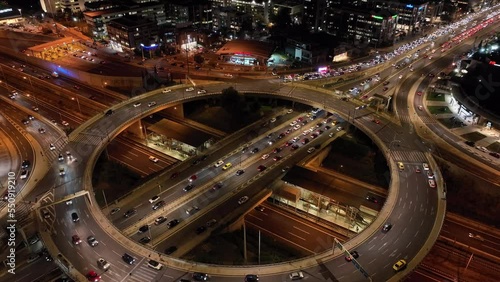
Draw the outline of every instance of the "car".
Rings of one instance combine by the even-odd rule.
[[[228,73],[227,73],[223,75],[226,77],[231,78],[234,76],[232,74]]]
[[[150,203],[153,203],[159,200],[161,198],[157,195],[154,196],[150,199],[149,200]]]
[[[371,121],[377,124],[380,124],[380,120],[377,119],[374,119]]]
[[[142,244],[146,244],[150,242],[151,240],[151,238],[147,236],[143,237],[138,241]]]
[[[188,92],[194,91],[194,88],[192,87],[188,87],[190,88],[186,88],[185,91]]]
[[[40,111],[39,110],[39,108],[35,106],[32,106],[31,109],[36,112]]]
[[[105,112],[105,116],[111,116],[113,114],[113,110],[111,109],[110,109]]]
[[[404,169],[404,164],[401,162],[396,163],[398,164],[398,167],[400,171],[403,171]]]
[[[287,135],[284,133],[280,133],[277,138],[280,139],[281,139]]]
[[[244,172],[245,171],[241,169],[236,171],[236,175],[239,176],[243,174]]]
[[[31,115],[29,115],[27,116],[28,120],[34,120],[35,118]]]
[[[291,114],[293,111],[293,109],[287,109],[286,113],[289,114]]]
[[[157,103],[154,101],[152,101],[148,103],[148,107],[151,107],[156,105]]]
[[[275,161],[278,161],[282,159],[282,157],[280,156],[276,156],[272,159]]]
[[[386,87],[382,87],[384,88],[381,90],[386,91],[390,88]]]
[[[175,172],[171,174],[170,179],[174,179],[178,177],[179,176],[179,172]]]
[[[73,204],[72,200],[68,200],[64,203],[67,205],[72,205]]]
[[[141,106],[141,102],[135,102],[137,103],[133,103],[135,104],[132,106],[137,107]]]
[[[152,208],[154,210],[156,210],[165,205],[166,203],[166,202],[162,200],[158,202],[153,205]]]
[[[259,276],[254,274],[247,274],[245,277],[245,282],[255,282],[259,281]]]
[[[212,186],[212,190],[215,190],[213,191],[220,189],[223,185],[223,183],[222,182],[218,182],[216,183]]]
[[[500,153],[496,152],[491,152],[488,154],[496,158],[500,158]]]
[[[73,244],[77,245],[81,243],[82,241],[78,235],[74,235],[73,234],[72,239]]]
[[[332,132],[327,136],[332,137],[336,134],[333,132]]]
[[[112,209],[109,213],[111,215],[113,215],[121,210],[120,209],[119,207],[117,208]]]
[[[352,261],[352,258],[356,259],[360,256],[359,255],[357,251],[351,251],[350,254],[350,256],[345,256],[345,260],[349,262]]]
[[[22,164],[21,165],[22,168],[28,168],[31,164],[32,163],[28,160],[23,160]]]
[[[482,146],[476,146],[476,149],[480,151],[485,153],[489,153],[489,150],[486,148]]]
[[[292,121],[289,125],[293,127],[293,125],[294,127],[297,123],[296,119],[295,121]]]
[[[433,172],[429,170],[428,172],[427,170],[427,175],[429,179],[433,179],[434,177],[434,176]]]
[[[273,153],[278,153],[282,151],[282,148],[280,147],[275,148],[272,152]]]
[[[296,144],[295,144],[291,146],[291,150],[293,151],[299,148],[300,147]]]
[[[259,150],[256,146],[256,148],[253,148],[251,151],[251,153],[255,154],[255,153],[259,152]]]
[[[147,264],[148,266],[148,267],[152,268],[156,270],[161,270],[163,266],[162,264],[154,260],[149,260]]]
[[[59,170],[59,175],[61,176],[65,176],[66,172],[65,173],[65,168],[64,167],[60,167]]]
[[[149,160],[155,163],[157,163],[159,161],[158,158],[157,158],[153,156],[149,156]]]
[[[134,208],[133,208],[129,210],[124,213],[124,217],[127,218],[128,218],[137,213],[137,210]]]
[[[206,231],[206,227],[204,226],[199,226],[195,231],[196,234],[200,234]]]
[[[376,197],[369,195],[367,195],[365,199],[369,201],[374,203],[378,203],[378,201]]]
[[[262,212],[265,210],[265,207],[264,207],[260,205],[256,207],[255,210]]]
[[[199,90],[196,92],[199,94],[203,94],[207,93],[207,91],[203,89]]]
[[[264,154],[261,158],[264,160],[268,159],[270,156],[269,154]]]
[[[51,218],[51,214],[46,210],[43,210],[43,218],[44,218],[46,219]]]
[[[418,110],[423,111],[423,106],[419,105],[418,108]]]
[[[207,221],[206,225],[207,227],[211,227],[215,225],[217,222],[217,220],[216,219],[212,219],[208,221]]]
[[[175,252],[176,250],[177,252],[177,247],[175,246],[171,246],[169,247],[165,250],[165,254],[169,255]]]
[[[69,126],[69,123],[66,121],[62,120],[61,123],[63,126]]]
[[[270,119],[271,124],[272,123],[276,122],[277,119],[274,117]]]
[[[214,167],[219,167],[224,164],[224,161],[221,160],[217,161],[214,165]]]
[[[193,206],[191,207],[186,210],[186,214],[190,215],[195,214],[198,210],[199,212],[199,207],[197,206]]]
[[[385,86],[391,83],[389,82],[391,81],[386,81],[382,84]]]
[[[139,228],[137,233],[141,234],[142,233],[147,232],[149,229],[149,225],[144,225]]]
[[[244,196],[242,197],[238,200],[238,204],[241,205],[247,202],[249,198],[248,196]]]
[[[196,281],[205,281],[209,280],[209,275],[205,273],[195,272],[192,274],[192,278]]]
[[[415,169],[416,174],[417,173],[421,173],[421,169],[417,166]]]
[[[74,211],[71,215],[72,220],[73,222],[77,222],[79,221],[79,217],[77,213],[75,212]]]
[[[313,153],[315,151],[315,147],[312,147],[308,149],[307,152],[309,153]]]
[[[108,270],[110,266],[110,263],[108,262],[104,259],[103,258],[99,258],[97,261],[97,265],[102,269],[104,270]]]
[[[167,219],[167,218],[163,216],[160,216],[156,218],[154,224],[157,225],[158,225],[168,220]]]
[[[122,256],[123,261],[130,265],[132,265],[136,260],[136,259],[127,253],[123,253],[125,254]]]
[[[261,172],[265,170],[266,170],[267,167],[263,165],[259,165],[257,168],[258,171]]]
[[[406,261],[402,259],[398,261],[393,265],[393,269],[397,272],[401,271],[402,270],[406,267]]]
[[[432,188],[436,188],[436,183],[433,179],[429,179],[428,182],[429,186]]]
[[[27,178],[29,174],[29,170],[22,170],[20,175],[20,179],[25,179]]]
[[[87,236],[87,241],[89,245],[93,247],[97,246],[99,242],[98,242],[94,236],[89,236],[88,238]]]
[[[59,154],[58,159],[60,161],[64,161],[64,158],[62,154]]]
[[[193,189],[194,188],[194,184],[191,183],[189,184],[185,187],[184,186],[183,191],[187,192]]]
[[[39,128],[38,131],[39,133],[44,134],[46,132],[44,128]]]
[[[390,229],[391,231],[392,225],[391,223],[388,223],[384,224],[384,225],[382,229],[382,232],[385,233],[389,231]]]
[[[301,271],[297,271],[299,272],[293,272],[289,274],[289,278],[292,280],[300,280],[304,278],[303,272]]]
[[[162,93],[167,93],[171,92],[171,89],[164,89],[163,88]]]
[[[191,182],[195,181],[197,178],[197,176],[195,175],[193,175],[189,177],[188,181]]]
[[[232,167],[232,163],[227,163],[223,166],[222,170],[226,170]]]
[[[49,150],[53,151],[54,150],[57,148],[51,143],[49,146]]]
[[[170,221],[167,224],[167,226],[169,229],[174,227],[179,224],[180,221],[178,219],[174,219]]]
[[[100,281],[101,277],[101,276],[97,274],[94,270],[90,270],[87,274],[86,277],[88,281],[91,281],[96,282]]]
[[[428,169],[429,171],[429,165],[426,163],[422,163],[423,169],[427,171]]]

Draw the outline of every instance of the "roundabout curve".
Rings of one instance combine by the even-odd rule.
[[[442,192],[442,179],[437,177],[439,190],[433,190],[428,187],[426,179],[419,177],[410,169],[402,172],[398,171],[396,162],[403,162],[409,167],[427,160],[437,174],[439,170],[429,153],[421,153],[416,141],[417,136],[404,132],[404,128],[387,120],[387,125],[382,129],[374,126],[372,121],[364,117],[374,114],[368,109],[358,110],[354,119],[357,127],[370,137],[379,147],[385,155],[391,171],[391,181],[388,198],[377,219],[363,232],[345,244],[346,249],[357,248],[361,255],[358,261],[374,281],[398,280],[414,268],[430,249],[437,237],[444,217],[444,203],[437,195]],[[258,273],[261,277],[261,281],[282,281],[287,279],[290,272],[301,270],[313,281],[365,281],[365,277],[351,265],[343,265],[343,253],[338,249],[326,251],[320,254],[298,260],[272,265],[253,265],[234,267],[211,265],[189,262],[159,254],[134,242],[120,233],[94,203],[93,197],[88,197],[89,201],[74,201],[75,208],[85,215],[86,226],[95,233],[100,232],[101,241],[112,241],[116,242],[112,248],[115,254],[132,253],[142,261],[146,258],[154,259],[162,262],[166,267],[165,281],[173,281],[177,278],[192,272],[202,272],[210,274],[213,281],[241,281],[247,273]],[[170,105],[203,98],[219,94],[222,89],[231,86],[219,84],[205,87],[208,93],[188,95],[181,86],[167,95],[155,91],[137,97],[113,107],[114,113],[112,119],[101,114],[94,117],[82,125],[70,135],[68,147],[80,161],[71,174],[72,180],[62,184],[54,190],[56,197],[63,200],[81,190],[92,192],[91,175],[95,163],[100,153],[111,139],[129,125],[141,118]],[[245,85],[236,85],[235,89],[242,93],[252,93],[275,96],[284,99],[324,108],[328,111],[336,112],[345,118],[349,116],[353,105],[338,99],[328,93],[320,92],[302,88],[285,86],[269,91],[269,85],[257,83]],[[84,264],[64,249],[65,243],[57,237],[70,232],[72,227],[62,220],[54,223],[54,230],[62,230],[56,234],[44,233],[44,239],[56,241],[54,246],[62,259],[70,262],[68,270],[78,280],[84,281],[85,277],[79,273],[87,271],[88,266],[96,263],[90,258],[84,257]],[[143,111],[137,111],[132,105],[138,101],[146,103],[152,99],[157,102],[157,106]],[[407,269],[395,275],[391,267],[398,259],[405,259],[408,263]],[[395,138],[406,145],[395,153],[391,146]],[[384,234],[379,230],[385,222],[389,222],[394,226],[390,232]],[[50,183],[55,177],[47,175],[39,185]],[[66,213],[64,207],[60,207],[61,213]]]

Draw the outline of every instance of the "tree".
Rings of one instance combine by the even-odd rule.
[[[221,99],[221,107],[229,114],[231,119],[230,123],[232,128],[234,128],[241,124],[243,118],[242,114],[245,106],[244,101],[243,95],[238,92],[237,90],[232,87],[222,90]]]

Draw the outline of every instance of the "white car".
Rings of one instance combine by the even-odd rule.
[[[154,157],[155,156],[151,156],[150,155],[149,160],[155,163],[157,163],[159,161],[158,158]]]
[[[293,127],[294,126],[297,124],[297,121],[292,121],[289,125]]]
[[[215,167],[219,167],[224,164],[224,161],[220,160],[214,164]]]
[[[154,101],[148,103],[148,107],[151,107],[156,105],[157,103]]]
[[[162,93],[167,93],[171,92],[171,89],[164,89],[163,88]]]
[[[269,158],[271,156],[268,154],[264,154],[262,157],[263,160],[265,160]]]
[[[290,274],[289,276],[291,280],[300,280],[304,278],[304,276],[302,272],[303,271],[300,271],[291,273]]]
[[[248,201],[249,197],[248,196],[244,196],[242,197],[238,200],[238,204],[241,205]]]
[[[54,145],[51,143],[49,146],[49,148],[51,151],[56,149]]]
[[[186,88],[185,91],[188,92],[194,91],[194,88],[192,87],[188,87],[190,88]]]
[[[310,148],[306,151],[309,153],[313,153],[315,150],[315,148],[313,147]]]
[[[424,170],[429,170],[429,165],[427,163],[423,163],[422,165]]]
[[[199,89],[197,93],[199,94],[203,94],[207,93],[207,91],[203,89],[200,90]]]
[[[60,176],[64,176],[66,173],[65,174],[65,169],[62,167],[60,167],[59,170],[59,174]]]
[[[141,104],[141,102],[137,102],[132,106],[137,107],[139,107]]]
[[[276,118],[274,117],[272,118],[271,118],[270,122],[272,123],[276,122]]]
[[[63,126],[69,126],[69,123],[68,122],[63,120],[61,123]]]
[[[162,270],[160,269],[164,266],[162,264],[154,260],[149,260],[147,266],[148,264],[148,267],[158,270]]]
[[[21,172],[20,179],[26,179],[29,174],[29,170],[22,170]]]
[[[161,198],[157,195],[155,196],[154,196],[150,199],[149,200],[150,203],[153,203],[159,200]]]
[[[297,124],[294,126],[294,130],[299,130],[301,127],[301,125]]]
[[[111,264],[102,258],[99,258],[97,262],[98,266],[102,269],[105,270],[109,269],[110,265]]]

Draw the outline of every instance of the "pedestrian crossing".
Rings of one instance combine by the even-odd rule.
[[[390,151],[391,156],[394,161],[411,162],[427,162],[427,159],[424,153],[419,151]]]
[[[163,273],[164,273],[165,269],[164,268],[160,271],[151,268],[147,266],[147,260],[142,259],[140,265],[136,267],[131,270],[127,270],[126,267],[122,268],[116,268],[120,266],[118,265],[112,266],[109,271],[107,271],[102,274],[103,278],[102,281],[125,282],[131,282],[160,281],[161,277],[158,276]]]
[[[126,281],[135,281],[139,282],[150,281],[159,281],[159,279],[155,279],[158,274],[159,274],[158,271],[147,266],[147,261],[144,261],[140,266],[135,269]]]

